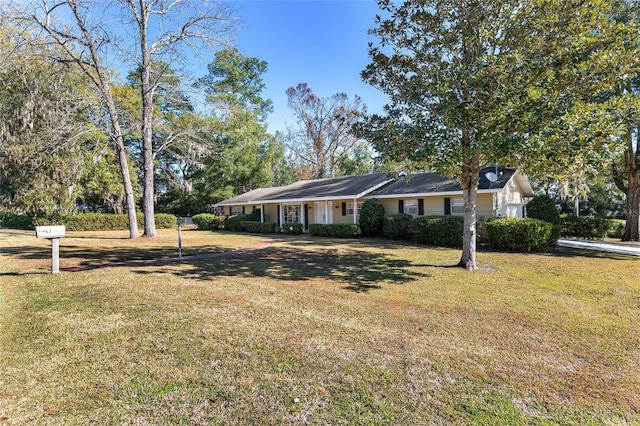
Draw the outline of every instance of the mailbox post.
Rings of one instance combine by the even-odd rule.
[[[59,273],[59,239],[65,236],[65,226],[35,226],[36,237],[50,240],[52,249],[51,273]]]

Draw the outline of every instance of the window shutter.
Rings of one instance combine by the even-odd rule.
[[[346,202],[342,202],[342,216],[346,216]]]
[[[451,215],[451,199],[448,197],[447,196],[444,200],[444,214],[447,215]]]
[[[280,205],[277,205],[277,223],[279,228],[281,226],[280,213],[280,209],[281,209]]]
[[[419,216],[423,216],[424,214],[424,199],[418,199],[418,214]]]
[[[404,213],[404,200],[399,200],[398,203],[398,212],[400,213]]]
[[[242,206],[242,214],[245,214],[245,206]]]

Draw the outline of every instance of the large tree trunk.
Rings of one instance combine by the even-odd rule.
[[[154,161],[153,138],[153,103],[154,89],[155,85],[150,83],[151,65],[151,55],[147,43],[147,34],[148,12],[145,6],[141,6],[140,33],[140,38],[142,61],[140,72],[141,82],[142,108],[142,128],[143,144],[142,151],[143,173],[143,202],[144,226],[144,237],[156,237],[155,212]]]
[[[477,270],[476,257],[476,249],[477,245],[476,230],[476,203],[479,175],[479,167],[473,164],[465,164],[462,168],[461,182],[464,196],[464,215],[463,242],[462,255],[458,266],[463,267],[470,271]]]
[[[111,91],[108,77],[102,65],[100,56],[98,52],[98,43],[94,40],[90,31],[85,24],[86,17],[81,14],[78,9],[79,5],[74,1],[67,1],[79,28],[83,35],[84,40],[79,41],[90,50],[91,62],[81,56],[76,56],[74,51],[67,42],[75,38],[53,29],[49,25],[49,20],[37,23],[51,35],[56,42],[72,57],[74,61],[93,82],[100,91],[108,111],[109,119],[111,123],[116,152],[119,162],[126,200],[128,217],[130,238],[135,238],[139,237],[137,226],[135,199],[129,171],[127,155],[119,121],[119,117]]]
[[[117,111],[106,76],[102,75],[100,67],[98,73],[100,77],[101,89],[108,111],[114,134],[116,153],[120,167],[122,180],[125,192],[125,197],[128,217],[130,238],[138,238],[139,236],[137,225],[136,207],[133,188],[129,171],[128,158],[120,125]]]
[[[144,192],[143,197],[144,231],[143,237],[156,237],[155,215],[154,160],[152,140],[152,103],[153,94],[143,93],[143,149],[142,153],[143,167],[143,188]],[[145,100],[148,96],[152,100]],[[142,84],[143,88],[149,86]]]
[[[640,241],[640,144],[636,137],[635,144],[633,139],[634,129],[629,126],[624,136],[625,143],[624,160],[624,171],[620,170],[613,163],[613,171],[614,181],[617,187],[626,194],[626,223],[623,241]],[[635,133],[637,134],[640,129],[636,128]]]
[[[622,241],[640,241],[640,170],[636,170],[634,174],[628,176],[626,215],[626,222],[625,233]]]
[[[130,238],[138,238],[139,234],[137,226],[137,219],[135,199],[128,166],[128,162],[126,150],[125,150],[123,138],[118,125],[116,141],[116,149],[120,167],[123,184],[125,192],[125,200],[126,200],[129,229]]]

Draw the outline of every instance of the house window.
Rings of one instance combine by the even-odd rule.
[[[346,202],[346,207],[345,214],[348,215],[353,215],[354,213],[354,203],[352,202]],[[362,202],[359,202],[355,205],[357,206],[357,210],[356,214],[359,214],[359,212],[363,204]]]
[[[464,198],[452,198],[451,201],[451,214],[454,215],[464,215]]]
[[[242,206],[231,206],[230,209],[230,215],[238,215],[243,213],[243,209]]]
[[[417,216],[419,213],[419,204],[417,199],[412,199],[414,200],[404,200],[404,213],[414,216]]]
[[[284,223],[300,223],[300,205],[284,205]]]

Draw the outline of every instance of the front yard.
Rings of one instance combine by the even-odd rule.
[[[528,255],[482,252],[477,255],[481,270],[473,274],[451,266],[459,261],[460,251],[369,239],[338,240],[317,238],[260,236],[192,230],[183,231],[184,256],[214,254],[177,262],[176,230],[161,230],[159,239],[126,240],[126,233],[70,233],[61,242],[61,274],[49,275],[49,244],[28,232],[0,229],[0,424],[407,424],[631,424],[640,422],[640,260],[624,256],[560,249],[552,254]],[[163,262],[122,264],[118,261],[164,258]],[[254,246],[265,243],[259,250],[230,254],[231,250]]]

